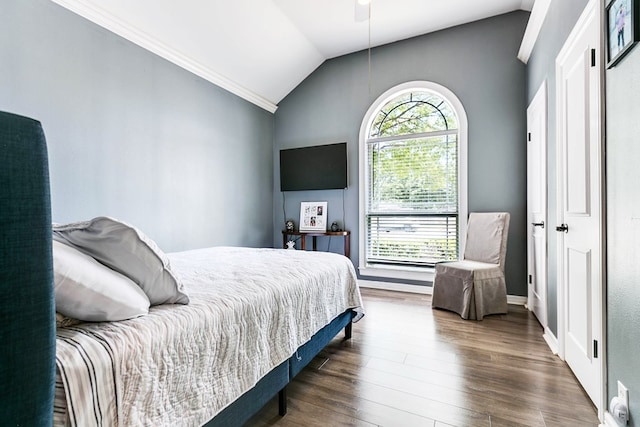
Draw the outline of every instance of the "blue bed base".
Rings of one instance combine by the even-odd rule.
[[[270,400],[279,393],[279,414],[283,417],[286,413],[286,385],[343,329],[345,329],[345,339],[351,338],[351,320],[355,314],[352,310],[348,310],[337,317],[313,336],[311,340],[301,346],[293,356],[271,371],[265,376],[252,388],[231,404],[205,425],[207,427],[223,427],[240,426],[244,424]]]
[[[4,296],[0,301],[0,418],[2,425],[29,426],[50,426],[52,422],[55,374],[55,307],[51,234],[51,211],[48,160],[45,137],[40,122],[28,118],[0,111],[0,222],[5,230],[0,234],[0,293]],[[276,394],[280,395],[280,415],[286,412],[286,384],[323,348],[344,328],[346,339],[351,337],[351,323],[354,313],[349,309],[318,332],[289,359],[271,371],[252,388],[211,420],[206,426],[241,426]]]

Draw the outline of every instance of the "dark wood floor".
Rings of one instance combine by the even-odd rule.
[[[346,342],[337,337],[288,385],[288,414],[282,418],[277,415],[277,400],[273,400],[259,413],[249,421],[248,426],[399,426],[404,427],[485,426],[489,427],[510,426],[598,426],[596,410],[564,362],[552,354],[542,337],[542,329],[532,314],[520,306],[511,306],[508,314],[485,317],[483,321],[464,321],[455,313],[430,309],[431,296],[367,289],[362,289],[366,316],[353,326],[353,339]]]

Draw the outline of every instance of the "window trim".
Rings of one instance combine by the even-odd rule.
[[[379,110],[389,101],[407,92],[416,91],[431,92],[443,98],[451,105],[458,120],[458,183],[459,223],[459,244],[458,253],[462,254],[465,244],[468,206],[467,183],[468,169],[467,165],[468,125],[466,113],[462,104],[454,93],[442,85],[427,81],[411,81],[390,88],[376,99],[368,109],[361,124],[359,135],[359,257],[359,272],[361,276],[421,281],[433,281],[434,268],[429,268],[394,266],[366,266],[366,227],[365,214],[367,189],[365,185],[366,157],[366,141],[369,129]]]

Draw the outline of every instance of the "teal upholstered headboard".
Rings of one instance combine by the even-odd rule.
[[[46,142],[40,123],[34,120],[0,111],[0,225],[5,228],[0,234],[0,330],[0,424],[14,426],[51,426],[55,373],[55,306],[53,290],[53,269],[51,255],[51,223],[49,178]]]

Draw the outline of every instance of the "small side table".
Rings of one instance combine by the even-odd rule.
[[[308,232],[292,231],[282,230],[283,238],[283,248],[286,248],[286,243],[289,239],[289,236],[300,236],[301,247],[299,248],[302,250],[306,250],[306,237],[311,235],[312,239],[312,250],[317,250],[317,237],[328,236],[344,236],[344,254],[348,259],[350,256],[350,231],[337,231],[315,232]]]

